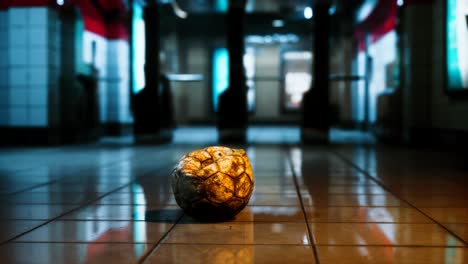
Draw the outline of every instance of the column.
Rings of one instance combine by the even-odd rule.
[[[401,38],[402,44],[402,69],[401,73],[402,85],[402,91],[403,137],[406,142],[426,144],[431,140],[431,95],[432,81],[430,76],[433,76],[433,11],[431,3],[416,3],[406,5],[401,8],[402,32]],[[443,89],[441,86],[437,89]]]
[[[245,73],[243,65],[244,45],[244,30],[245,0],[230,0],[227,16],[227,46],[229,54],[229,88],[219,97],[218,116],[218,124],[219,140],[222,142],[246,142],[246,130],[248,121],[247,104],[247,91]]]
[[[329,137],[328,135],[330,123],[329,110],[329,60],[329,16],[328,12],[329,8],[329,3],[317,3],[314,7],[314,33],[313,50],[314,58],[313,75],[313,80],[311,89],[304,94],[303,103],[302,124],[301,135],[303,143],[320,143],[318,144],[328,143]]]
[[[159,91],[160,81],[160,45],[159,41],[160,29],[160,18],[159,5],[156,3],[152,3],[144,8],[145,32],[146,53],[145,56],[145,73],[146,85],[139,93],[135,95],[134,110],[134,127],[135,139],[137,143],[156,143],[169,141],[171,138],[170,130],[166,131],[161,131],[161,122],[163,113],[160,108],[161,99]]]

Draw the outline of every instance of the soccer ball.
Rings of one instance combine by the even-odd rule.
[[[179,161],[171,176],[171,184],[177,204],[189,215],[200,220],[211,221],[226,220],[232,218],[246,206],[253,191],[254,181],[252,169],[250,162],[244,150],[240,149],[238,150],[220,146],[212,146],[206,148],[193,151],[183,156]]]

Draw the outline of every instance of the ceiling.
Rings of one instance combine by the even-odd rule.
[[[355,10],[364,0],[246,0],[246,13],[275,13],[290,17],[302,17],[305,7],[311,7],[318,2],[327,2],[334,6],[335,12],[338,15],[354,15]],[[176,0],[180,7],[189,13],[205,13],[222,12],[226,10],[229,0]]]

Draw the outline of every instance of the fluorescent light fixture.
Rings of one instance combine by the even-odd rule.
[[[304,10],[304,18],[309,19],[311,19],[313,16],[313,9],[310,7],[306,7]]]
[[[167,76],[170,81],[185,82],[202,81],[203,79],[203,75],[199,74],[168,74]]]
[[[178,17],[183,19],[187,18],[188,14],[184,10],[183,11],[175,0],[173,0],[171,3],[173,9],[177,17],[178,15]]]
[[[283,59],[292,60],[308,60],[312,59],[312,53],[308,51],[292,51],[288,52],[285,52],[283,56],[285,58]]]
[[[378,0],[365,0],[364,2],[358,10],[357,13],[357,22],[361,22],[365,20],[371,13],[377,4]]]
[[[299,42],[299,38],[297,35],[293,34],[274,34],[272,35],[267,35],[263,36],[257,35],[250,35],[246,37],[246,42],[250,44],[263,44],[284,43],[295,43]]]
[[[285,23],[284,22],[283,20],[277,19],[278,20],[273,20],[272,23],[273,27],[283,27]]]
[[[336,12],[336,6],[334,3],[329,9],[329,13],[328,11],[329,15],[333,16],[331,15],[334,15]]]

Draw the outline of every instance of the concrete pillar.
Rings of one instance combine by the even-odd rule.
[[[139,93],[135,95],[134,114],[134,127],[135,139],[137,143],[155,143],[170,141],[170,135],[161,130],[161,122],[163,113],[160,108],[161,103],[160,92],[160,17],[160,6],[156,3],[152,3],[144,8],[145,32],[146,51],[145,60],[145,73],[146,85]]]
[[[229,87],[220,97],[218,111],[218,122],[219,140],[222,142],[246,142],[246,130],[248,121],[247,102],[247,90],[245,73],[243,65],[244,45],[244,27],[243,23],[245,12],[245,0],[230,0],[227,16],[227,44],[229,55]]]
[[[329,53],[329,37],[330,33],[329,26],[329,4],[321,2],[314,6],[314,31],[313,52],[314,56],[313,77],[313,81],[311,89],[304,94],[303,103],[302,124],[301,135],[304,143],[328,143],[329,137],[330,116],[329,101],[329,66],[330,62]]]
[[[431,100],[432,82],[429,77],[432,76],[432,59],[433,55],[432,51],[433,39],[432,5],[430,3],[426,4],[416,4],[406,5],[401,9],[402,29],[401,28],[402,68],[401,74],[402,82],[402,92],[403,136],[405,141],[414,143],[419,142],[423,143],[430,138],[431,116]]]

